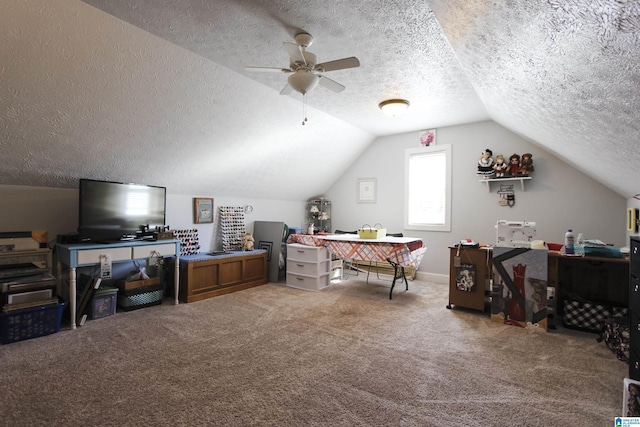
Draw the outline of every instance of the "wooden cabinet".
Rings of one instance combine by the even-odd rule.
[[[330,278],[330,256],[328,250],[324,247],[309,246],[296,243],[287,245],[287,264],[286,280],[287,286],[308,290],[318,290],[328,286]]]
[[[217,256],[212,256],[201,254],[183,256],[180,260],[180,300],[187,303],[201,300],[224,294],[241,290],[267,283],[267,253],[263,249],[254,251],[238,252]]]
[[[459,246],[461,247],[450,247],[450,270],[449,279],[450,283],[449,296],[449,303],[446,308],[451,308],[452,305],[483,311],[485,310],[486,290],[492,273],[491,261],[492,257],[489,249]],[[459,277],[463,272],[466,266],[473,266],[467,270],[474,270],[472,275],[475,285],[471,290],[458,289],[458,281]],[[464,289],[464,284],[459,287]]]

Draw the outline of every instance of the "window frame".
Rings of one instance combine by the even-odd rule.
[[[405,164],[404,171],[405,175],[404,188],[404,228],[409,230],[451,232],[451,207],[452,167],[452,147],[449,143],[445,145],[438,145],[425,147],[409,148],[405,150]],[[435,224],[423,223],[409,223],[409,206],[410,168],[410,163],[412,156],[435,155],[445,154],[445,203],[444,222]]]

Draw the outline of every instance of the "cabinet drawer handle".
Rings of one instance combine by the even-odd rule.
[[[300,281],[303,281],[304,279],[299,277],[295,278]]]
[[[303,268],[304,266],[304,264],[296,264],[298,267]]]
[[[635,369],[638,370],[640,368],[639,363],[637,360],[635,363]]]
[[[636,284],[635,285],[634,291],[637,292],[638,292],[639,286],[640,285]]]

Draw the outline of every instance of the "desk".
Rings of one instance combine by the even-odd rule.
[[[103,256],[109,256],[112,262],[119,262],[147,258],[156,253],[162,256],[175,256],[175,303],[178,304],[179,286],[179,268],[180,240],[160,240],[158,241],[126,241],[107,244],[56,244],[55,248],[57,277],[61,278],[62,265],[67,266],[69,273],[69,301],[71,325],[71,329],[76,329],[76,271],[78,267],[99,265]]]
[[[403,277],[408,291],[408,283],[404,275],[399,276],[399,271],[406,267],[412,267],[417,270],[426,251],[426,247],[421,239],[408,237],[386,237],[378,239],[361,239],[356,235],[352,234],[324,235],[311,235],[291,234],[288,239],[288,243],[298,243],[310,246],[325,246],[338,257],[363,261],[387,261],[394,267],[394,277],[389,295],[391,300],[396,281],[399,277]]]
[[[557,251],[548,251],[548,288],[552,288],[555,295],[554,302],[550,307],[559,317],[561,313],[562,303],[565,293],[577,294],[586,299],[601,302],[608,302],[620,306],[628,307],[629,258],[609,258],[593,256],[566,256]],[[448,309],[453,305],[484,311],[488,283],[493,278],[492,259],[492,248],[474,248],[462,247],[458,253],[458,247],[450,247],[450,288]],[[457,292],[456,287],[454,261],[455,257],[461,257],[463,262],[467,262],[474,265],[476,269],[476,281],[481,284],[472,292]]]

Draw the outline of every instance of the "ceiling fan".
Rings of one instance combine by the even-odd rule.
[[[345,86],[325,76],[324,73],[331,71],[357,67],[360,65],[359,60],[355,57],[350,57],[326,62],[318,64],[316,55],[306,50],[313,42],[313,38],[309,33],[302,32],[295,36],[295,43],[291,42],[284,42],[283,44],[289,55],[290,59],[289,68],[263,67],[246,66],[245,69],[249,71],[280,72],[290,74],[286,85],[279,93],[283,95],[289,94],[294,90],[304,95],[319,85],[335,92],[340,92],[344,90]]]

